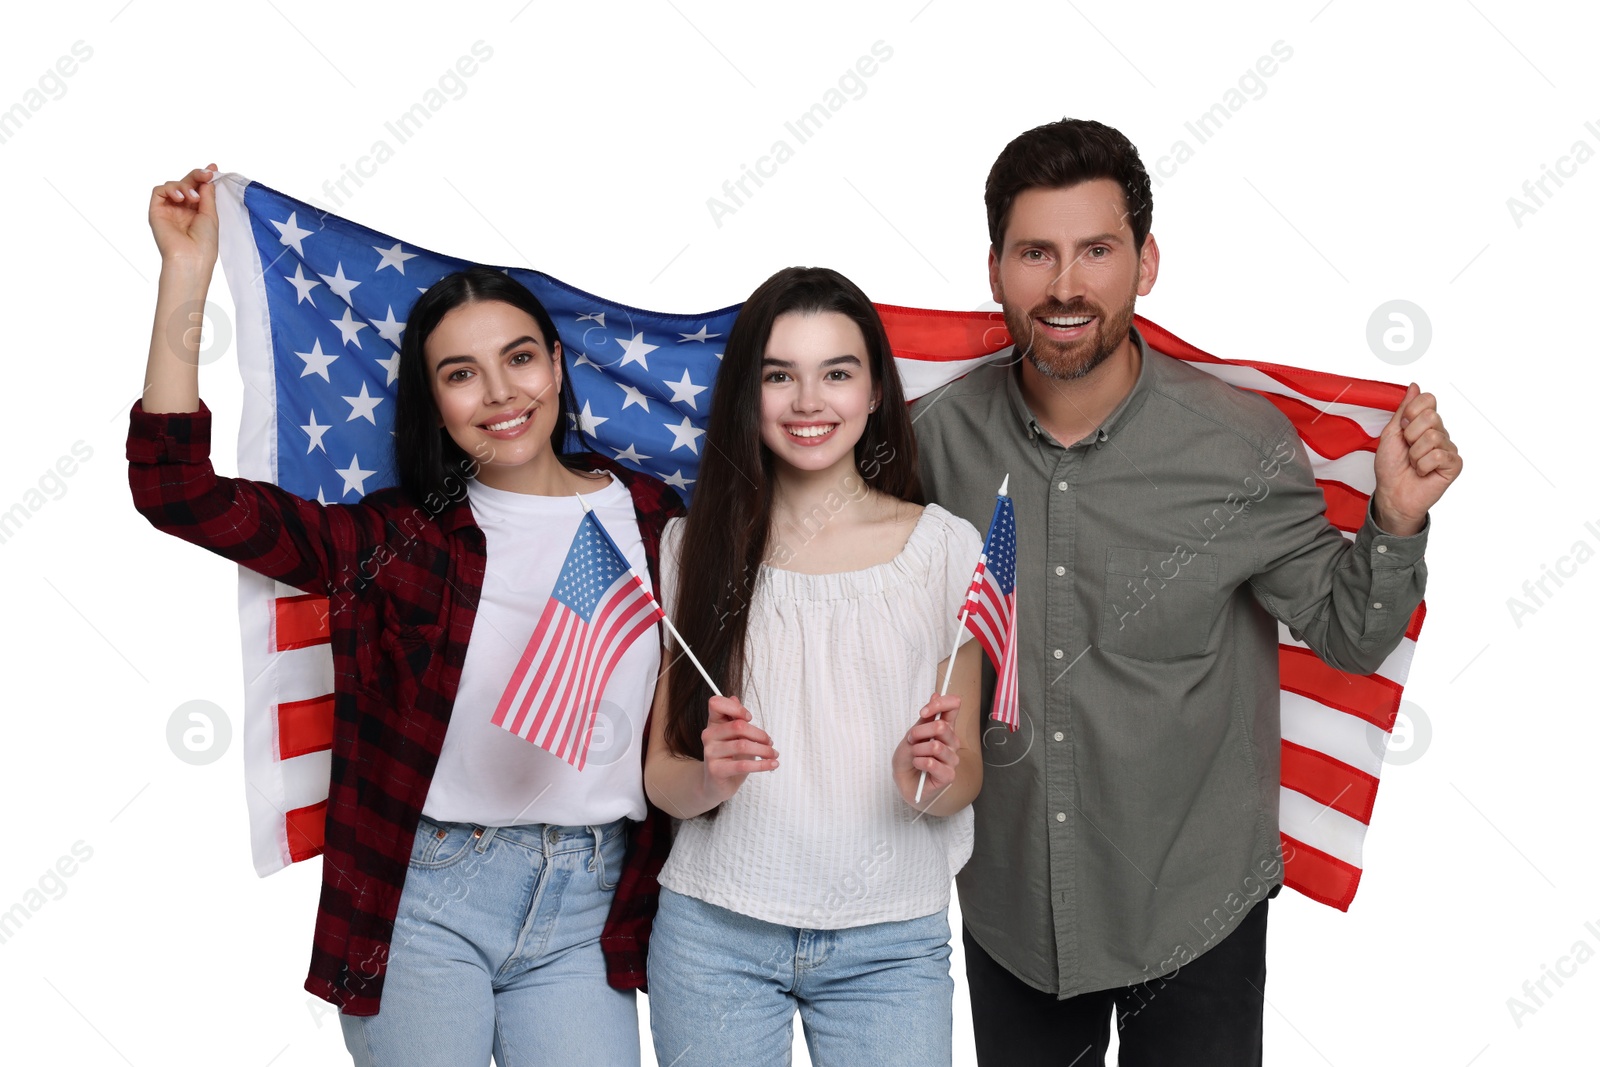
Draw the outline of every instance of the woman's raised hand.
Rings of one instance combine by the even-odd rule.
[[[213,182],[217,174],[216,164],[206,168],[193,170],[183,178],[156,186],[152,191],[149,212],[149,222],[165,267],[170,265],[203,270],[208,277],[216,261],[218,245],[218,222]]]
[[[751,713],[737,699],[726,697],[711,697],[708,702],[708,724],[701,734],[707,789],[722,799],[733,796],[749,773],[777,769],[778,753],[771,745],[771,738],[751,722]]]
[[[960,697],[934,695],[920,710],[917,722],[897,746],[892,758],[892,767],[895,781],[907,803],[925,810],[955,781],[962,743],[955,727],[961,703]],[[921,775],[925,770],[927,777],[920,804],[915,800]]]

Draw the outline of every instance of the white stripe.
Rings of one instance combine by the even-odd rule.
[[[1403,637],[1399,645],[1388,656],[1373,674],[1403,686],[1408,678],[1417,643],[1409,637]],[[1295,639],[1286,625],[1280,621],[1278,625],[1280,644],[1312,651],[1305,642]]]
[[[1318,411],[1331,416],[1339,416],[1357,422],[1369,436],[1377,437],[1393,415],[1391,411],[1335,402],[1331,404],[1306,395],[1253,367],[1197,362],[1188,364],[1240,388],[1286,396],[1300,400]]]
[[[1340,711],[1296,693],[1284,691],[1280,693],[1281,732],[1283,740],[1320,752],[1375,777],[1380,775],[1388,738],[1385,732],[1360,717]]]
[[[1340,482],[1360,494],[1369,497],[1375,489],[1374,452],[1367,450],[1356,450],[1336,459],[1323,456],[1308,444],[1305,444],[1314,477],[1319,480]]]
[[[331,752],[327,749],[295,757],[278,763],[283,772],[283,793],[282,797],[283,813],[322,802],[328,799],[331,770]],[[281,829],[283,823],[282,815],[278,815],[277,820]]]
[[[330,647],[326,643],[275,653],[278,680],[275,702],[287,703],[329,695],[334,689],[334,675]]]
[[[1288,788],[1280,788],[1280,828],[1281,832],[1358,868],[1362,867],[1362,849],[1366,828],[1364,824],[1305,795]]]
[[[291,863],[283,812],[327,798],[327,753],[312,754],[323,757],[319,795],[307,800],[303,772],[290,772],[279,759],[275,707],[284,686],[310,697],[332,690],[309,691],[320,671],[306,672],[303,660],[321,657],[329,680],[332,676],[331,654],[326,645],[304,650],[312,655],[286,660],[273,653],[272,634],[277,583],[240,566],[239,608],[244,696],[242,743],[247,784],[246,795],[254,867],[263,878]],[[242,407],[236,466],[241,477],[276,482],[276,400],[270,326],[263,273],[243,197],[249,181],[234,173],[217,178],[215,187],[220,236],[219,256],[234,304],[234,325],[239,369],[249,401]]]
[[[995,356],[991,354],[971,359],[961,360],[931,360],[902,357],[895,358],[905,398],[909,403],[960,377],[975,368],[992,360]]]

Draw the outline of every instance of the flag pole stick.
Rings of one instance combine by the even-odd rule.
[[[691,661],[715,696],[722,697],[722,693],[709,674],[673,625],[653,593],[646,590],[659,613],[660,619],[680,648]],[[617,554],[628,566],[629,571],[636,581],[642,581],[631,562],[618,549]],[[586,513],[593,512],[581,494],[575,494]],[[596,522],[609,541],[610,536],[596,515]]]
[[[943,681],[939,693],[940,697],[947,695],[953,669],[955,656],[960,647],[961,637],[970,614],[970,596],[961,613],[955,637],[955,641],[950,655],[947,659],[947,665]],[[927,771],[923,770],[920,775],[914,803],[921,803],[923,793],[927,778]],[[997,495],[1006,496],[1010,476],[1007,473]],[[943,716],[936,716],[936,720]]]

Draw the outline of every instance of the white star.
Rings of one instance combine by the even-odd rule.
[[[605,312],[585,314],[578,315],[576,320],[577,322],[592,321],[596,322],[602,329],[605,325]]]
[[[620,339],[616,339],[618,343],[624,347],[624,354],[618,369],[636,361],[648,371],[648,365],[644,356],[660,347],[643,342],[643,332],[636,332],[631,340],[624,341]]]
[[[352,421],[358,418],[364,418],[375,426],[374,408],[383,401],[384,396],[373,397],[369,395],[367,384],[363,381],[359,396],[354,397],[346,396],[342,398],[352,405],[352,410],[346,421]]]
[[[687,479],[682,475],[681,468],[673,473],[673,475],[665,477],[662,480],[665,484],[681,490],[686,490],[689,484],[691,484],[697,479]]]
[[[323,283],[305,278],[303,274],[302,265],[297,263],[294,278],[284,276],[286,281],[290,282],[295,288],[297,292],[297,304],[311,298],[311,291]],[[312,300],[314,307],[316,301]]]
[[[386,318],[378,321],[373,324],[382,338],[397,347],[401,344],[401,334],[406,326],[405,322],[396,321],[393,315],[393,308],[389,305]]]
[[[720,334],[713,334],[707,333],[707,326],[703,324],[697,333],[680,334],[680,341],[677,343],[684,343],[690,341],[705,342],[709,339],[721,336]]]
[[[641,406],[646,412],[650,411],[648,398],[638,389],[630,385],[620,382],[614,382],[625,392],[626,396],[621,408],[625,412],[629,406],[636,405]]]
[[[697,439],[704,434],[704,430],[694,427],[690,418],[685,417],[679,425],[663,424],[673,435],[674,441],[669,451],[682,447],[688,447],[693,453],[698,454]]]
[[[630,461],[636,463],[640,463],[651,458],[650,456],[637,453],[634,444],[630,443],[628,448],[616,452],[615,458],[620,461]]]
[[[320,505],[327,506],[327,501],[326,501],[323,488],[319,485],[317,495],[317,500]]]
[[[588,357],[586,353],[579,352],[573,365],[574,367],[589,366],[600,370],[600,365],[596,363]]]
[[[317,374],[332,384],[327,369],[332,362],[338,358],[338,354],[328,355],[323,353],[320,347],[320,339],[315,339],[313,349],[310,353],[294,353],[306,362],[305,368],[302,372],[301,377]]]
[[[349,467],[341,470],[336,468],[337,473],[341,475],[344,481],[344,488],[342,496],[354,491],[359,495],[364,494],[364,481],[376,472],[360,468],[358,456],[353,454],[351,463]]]
[[[358,323],[354,321],[352,309],[347,306],[341,320],[328,320],[339,329],[343,342],[347,345],[353,342],[358,349],[362,347],[359,338],[359,331],[368,327],[367,323]]]
[[[363,283],[347,279],[343,274],[341,262],[336,265],[336,272],[335,276],[319,275],[332,291],[342,300],[349,304],[353,289]]]
[[[386,386],[392,386],[397,379],[400,356],[399,351],[392,351],[388,358],[378,358],[374,361],[386,370]]]
[[[724,353],[718,352],[720,353],[715,353],[715,356],[720,362],[723,358]]]
[[[297,224],[296,213],[292,212],[287,221],[281,223],[274,220],[268,220],[280,231],[280,243],[286,246],[293,246],[299,255],[304,255],[301,243],[305,237],[312,235],[314,231],[300,229]]]
[[[323,436],[331,426],[327,425],[318,425],[313,408],[310,413],[310,424],[299,427],[306,432],[310,439],[307,450],[308,455],[315,449],[320,448],[326,453],[326,448],[323,442]]]
[[[701,387],[693,384],[689,376],[689,372],[686,368],[682,377],[678,382],[664,382],[673,392],[671,403],[686,403],[693,409],[697,410],[696,396],[700,393],[706,391],[708,387]]]
[[[600,424],[611,420],[607,417],[600,417],[593,415],[590,402],[586,400],[583,407],[581,414],[571,417],[574,424],[583,434],[593,436]]]
[[[405,270],[405,262],[412,258],[417,258],[417,254],[403,253],[401,243],[396,242],[392,248],[386,250],[378,246],[371,246],[382,256],[381,261],[374,273],[388,267],[392,267],[404,276]]]

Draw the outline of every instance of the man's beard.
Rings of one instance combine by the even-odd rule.
[[[1026,310],[1004,308],[1005,322],[1019,353],[1031,363],[1042,376],[1058,380],[1076,380],[1086,376],[1112,356],[1129,336],[1134,310],[1134,295],[1130,294],[1129,300],[1110,317],[1101,308],[1080,297],[1064,304],[1051,300],[1037,308]],[[1093,332],[1070,344],[1056,342],[1036,333],[1035,318],[1042,317],[1079,316],[1094,315],[1095,327]]]

